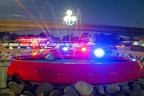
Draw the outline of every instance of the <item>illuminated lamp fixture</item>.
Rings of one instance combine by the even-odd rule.
[[[94,50],[94,55],[99,58],[103,57],[105,54],[104,50],[100,48],[98,48]]]
[[[66,15],[63,20],[64,20],[67,26],[68,26],[69,32],[69,43],[71,43],[71,32],[70,27],[75,23],[77,19],[76,20],[76,16],[73,16],[73,14],[71,10],[67,10]]]
[[[34,56],[38,54],[38,52],[33,52],[32,55]]]
[[[65,13],[67,14],[64,18],[64,20],[68,26],[72,26],[75,22],[76,21],[76,17],[74,16],[72,16],[72,12],[73,11],[69,10]]]
[[[67,51],[70,49],[67,47],[63,47],[62,50],[66,52]]]
[[[22,47],[18,46],[18,50],[19,49]]]
[[[82,48],[81,49],[82,52],[86,52],[86,48],[84,47]]]

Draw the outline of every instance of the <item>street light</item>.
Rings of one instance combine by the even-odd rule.
[[[70,44],[71,40],[70,28],[75,22],[76,21],[76,17],[74,16],[72,16],[72,12],[73,11],[69,10],[65,13],[67,14],[64,18],[64,22],[65,20],[67,27],[68,25],[69,31],[69,42]]]

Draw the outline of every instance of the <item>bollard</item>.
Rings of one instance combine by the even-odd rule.
[[[8,71],[7,73],[8,69],[9,64],[10,66],[10,61],[8,60],[0,60],[0,88],[5,88],[6,86],[7,81],[7,77]]]

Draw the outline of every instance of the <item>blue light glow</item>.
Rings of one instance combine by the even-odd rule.
[[[47,43],[48,44],[50,44],[49,40]]]
[[[132,61],[138,61],[134,58],[131,58]]]
[[[27,48],[28,49],[30,49],[29,45]]]
[[[94,54],[96,57],[100,57],[99,58],[104,56],[105,54],[104,50],[100,48],[98,48],[94,50]]]
[[[68,47],[63,47],[62,50],[64,51],[68,51]]]

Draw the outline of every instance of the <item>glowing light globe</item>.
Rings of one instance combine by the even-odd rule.
[[[76,17],[74,16],[72,16],[71,19],[72,21],[76,21]]]
[[[94,50],[94,55],[99,58],[104,56],[105,54],[104,50],[100,48],[98,48]]]
[[[67,10],[67,12],[66,12],[68,16],[71,16],[72,15],[72,11],[71,10]]]

